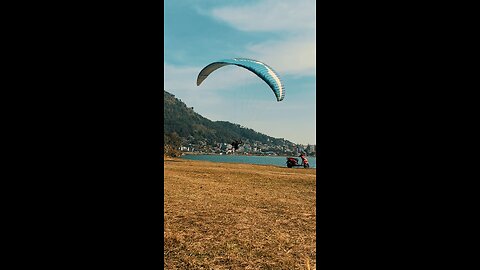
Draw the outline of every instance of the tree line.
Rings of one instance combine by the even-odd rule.
[[[273,146],[277,145],[292,144],[291,142],[281,139],[274,138],[239,125],[224,121],[212,121],[195,112],[192,107],[189,107],[183,102],[170,93],[164,90],[164,124],[165,142],[169,142],[167,147],[170,154],[176,146],[170,145],[174,142],[180,141],[180,146],[182,143],[193,144],[206,143],[210,145],[217,143],[229,143],[235,140],[241,139],[245,141],[256,142],[260,142],[264,144],[268,144]]]

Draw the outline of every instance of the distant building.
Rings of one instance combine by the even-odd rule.
[[[315,145],[308,145],[307,150],[309,152],[315,152]]]

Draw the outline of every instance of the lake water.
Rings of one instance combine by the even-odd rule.
[[[200,160],[216,162],[244,163],[250,164],[273,165],[279,166],[286,167],[286,157],[282,156],[256,156],[234,155],[186,155],[181,157],[183,158],[193,160]],[[316,168],[316,158],[314,157],[307,156],[308,161],[311,168]],[[298,156],[297,158],[301,163],[301,160]],[[296,168],[304,168],[302,167],[293,167]]]

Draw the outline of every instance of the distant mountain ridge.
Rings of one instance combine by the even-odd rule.
[[[243,127],[239,125],[225,121],[212,121],[195,112],[192,107],[187,107],[187,105],[172,94],[164,90],[164,133],[169,134],[174,132],[178,134],[185,142],[198,144],[203,142],[211,145],[217,143],[229,143],[235,140],[241,140],[244,142],[260,142],[264,144],[268,144],[273,146],[282,145],[293,145],[293,143],[284,139],[276,138],[257,132],[252,129]]]

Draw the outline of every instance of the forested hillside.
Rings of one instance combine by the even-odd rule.
[[[216,143],[229,143],[235,140],[241,140],[244,142],[258,142],[274,146],[292,145],[291,142],[278,139],[260,133],[248,128],[241,127],[240,125],[222,121],[212,121],[198,114],[191,108],[171,94],[164,90],[164,134],[177,133],[184,142],[195,144],[204,143],[212,145]]]

